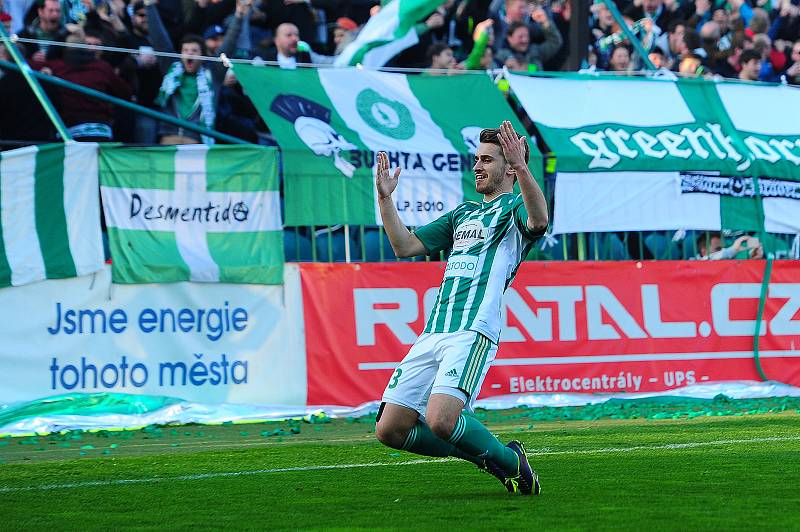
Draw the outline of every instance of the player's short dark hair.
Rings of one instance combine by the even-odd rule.
[[[479,137],[479,142],[483,143],[487,143],[494,144],[502,148],[499,138],[500,128],[488,128],[482,130]],[[524,154],[526,165],[529,161],[530,155],[530,149],[526,141],[525,146],[525,152]],[[523,135],[517,134],[518,139]]]
[[[442,42],[438,42],[433,44],[429,46],[426,53],[426,57],[429,65],[432,63],[433,57],[440,55],[444,50],[451,49],[446,43]]]

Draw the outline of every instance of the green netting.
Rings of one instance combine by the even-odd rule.
[[[0,427],[27,419],[38,417],[70,415],[89,416],[105,415],[109,414],[126,415],[144,414],[155,411],[170,405],[183,402],[179,399],[162,396],[137,395],[117,393],[103,393],[78,393],[59,395],[32,401],[4,408],[0,407]]]

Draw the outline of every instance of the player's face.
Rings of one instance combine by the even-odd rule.
[[[508,167],[502,152],[501,147],[494,144],[486,143],[480,143],[475,155],[475,163],[473,169],[475,174],[476,192],[486,195],[491,195],[503,187],[507,179],[514,180],[507,173]]]

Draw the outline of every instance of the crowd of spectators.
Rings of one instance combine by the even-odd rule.
[[[276,62],[281,68],[296,68],[298,63],[332,63],[382,6],[380,0],[0,0],[0,24],[23,39],[17,44],[32,67],[76,83],[253,142],[270,142],[263,123],[233,74],[219,61],[202,61],[198,56],[215,56]],[[800,84],[800,0],[616,0],[616,6],[640,39],[650,61],[657,66],[688,76],[714,76]],[[436,69],[436,74],[455,75],[461,71],[504,67],[516,71],[563,71],[570,51],[570,0],[448,0],[418,25],[419,43],[394,57],[387,66]],[[206,138],[185,128],[156,121],[76,93],[47,89],[73,138],[151,144],[211,142]],[[593,3],[586,29],[589,45],[583,70],[630,73],[645,66],[604,2]],[[25,85],[19,74],[0,69],[0,139],[45,140],[54,136],[30,92],[15,92]],[[130,52],[61,45],[100,45]],[[0,60],[9,60],[9,52],[0,44]],[[162,56],[158,52],[177,52],[179,56]],[[15,91],[13,101],[5,95]]]

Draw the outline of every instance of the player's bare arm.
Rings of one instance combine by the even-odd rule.
[[[376,190],[381,216],[385,230],[396,256],[400,258],[422,255],[426,253],[426,249],[418,237],[411,233],[401,220],[391,196],[398,184],[401,171],[399,167],[390,173],[388,154],[380,151],[377,155],[376,178]]]
[[[539,231],[547,227],[549,221],[546,201],[541,189],[531,173],[525,161],[525,147],[526,139],[525,135],[519,138],[512,125],[509,121],[504,121],[500,127],[499,138],[503,152],[507,162],[516,173],[519,182],[521,194],[528,215],[527,228],[532,231]]]

